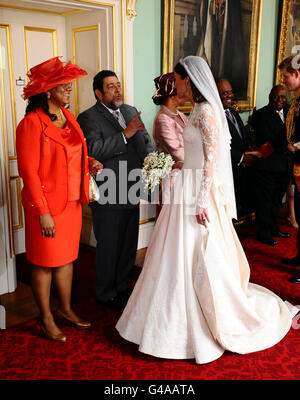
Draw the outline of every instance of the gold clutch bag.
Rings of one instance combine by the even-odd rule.
[[[89,201],[91,202],[98,201],[100,197],[99,189],[97,184],[92,174],[90,174],[89,187]]]

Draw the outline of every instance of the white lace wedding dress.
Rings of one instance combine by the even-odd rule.
[[[164,205],[155,226],[147,252],[143,268],[127,305],[116,327],[122,337],[139,345],[139,351],[158,357],[173,359],[195,358],[197,363],[206,363],[217,359],[226,350],[243,354],[265,349],[274,345],[282,339],[290,329],[293,317],[298,310],[264,287],[249,283],[249,265],[233,226],[230,212],[223,200],[225,190],[217,181],[214,171],[216,163],[216,131],[214,111],[208,102],[196,104],[184,133],[185,162],[184,167],[176,179],[173,190],[173,204]],[[207,228],[197,223],[195,215],[195,208],[207,207],[210,220]]]

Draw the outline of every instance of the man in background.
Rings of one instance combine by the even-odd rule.
[[[231,136],[231,156],[233,176],[237,211],[238,218],[248,213],[251,208],[251,204],[249,204],[249,199],[247,183],[247,175],[248,171],[247,166],[251,166],[255,158],[253,155],[249,155],[245,153],[250,144],[250,140],[245,129],[243,122],[238,112],[233,109],[233,103],[234,95],[231,84],[227,79],[222,78],[216,81],[219,94],[222,102],[228,125]]]
[[[283,197],[286,191],[291,178],[291,155],[288,151],[287,147],[288,143],[286,137],[285,119],[288,112],[287,95],[285,87],[281,85],[277,85],[272,88],[269,95],[269,104],[253,113],[252,123],[255,133],[258,161],[252,166],[253,189],[254,201],[257,229],[257,237],[259,241],[269,245],[274,245],[278,244],[274,237],[285,238],[289,238],[291,234],[281,232],[278,225],[278,219]]]

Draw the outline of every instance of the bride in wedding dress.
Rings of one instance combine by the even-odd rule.
[[[175,68],[177,96],[186,98],[194,104],[188,123],[183,133],[185,157],[184,166],[175,181],[168,204],[164,204],[154,229],[141,273],[130,298],[116,326],[121,336],[127,340],[139,345],[139,351],[158,357],[172,359],[195,359],[197,364],[208,363],[220,357],[226,350],[242,354],[263,350],[276,344],[286,335],[291,326],[293,317],[299,310],[264,287],[249,282],[249,265],[232,223],[236,213],[230,157],[230,135],[223,109],[212,74],[206,62],[201,57],[187,56]]]

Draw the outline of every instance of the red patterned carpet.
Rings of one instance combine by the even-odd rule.
[[[82,248],[75,269],[73,295],[74,309],[84,317],[93,321],[92,329],[85,331],[79,331],[72,327],[62,326],[68,338],[67,343],[56,343],[41,337],[35,320],[17,327],[0,331],[0,379],[5,380],[186,380],[300,380],[300,328],[300,319],[295,324],[286,337],[277,345],[267,350],[246,355],[239,355],[227,352],[219,359],[211,363],[203,365],[196,365],[193,360],[172,360],[158,359],[138,352],[136,345],[127,342],[120,337],[114,328],[120,312],[107,309],[94,301],[94,249]],[[253,236],[240,236],[251,267],[251,281],[265,286],[294,304],[300,304],[300,285],[289,283],[288,278],[298,271],[294,268],[289,268],[280,264],[281,257],[294,256],[295,246],[295,231],[288,226],[281,229],[292,233],[292,238],[278,240],[279,244],[275,248],[258,243]],[[132,283],[136,280],[140,269],[135,267]]]

